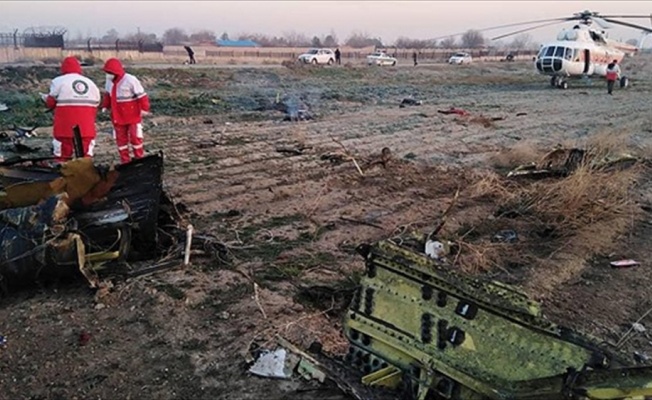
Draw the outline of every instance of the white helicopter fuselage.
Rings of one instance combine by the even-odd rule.
[[[563,78],[580,78],[590,76],[596,76],[605,77],[608,64],[615,60],[620,64],[626,53],[635,53],[638,48],[622,43],[613,41],[605,37],[604,33],[593,30],[583,25],[579,25],[571,29],[562,31],[558,36],[557,41],[542,45],[534,64],[540,74]]]

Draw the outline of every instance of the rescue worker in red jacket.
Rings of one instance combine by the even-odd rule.
[[[149,98],[139,80],[133,75],[126,73],[120,61],[114,57],[106,61],[103,69],[106,74],[106,91],[102,105],[102,109],[110,109],[114,131],[114,135],[122,163],[127,163],[131,160],[130,156],[129,145],[132,147],[134,159],[144,157],[142,122],[142,116],[149,114],[150,110]]]
[[[606,72],[607,86],[609,95],[612,95],[613,88],[615,84],[615,82],[619,79],[621,71],[617,63],[617,60],[613,60],[612,63],[608,64]]]
[[[53,135],[53,153],[59,162],[71,159],[74,151],[73,140],[73,126],[79,126],[81,135],[84,155],[92,158],[95,144],[96,132],[95,124],[97,111],[101,98],[99,89],[92,80],[82,75],[81,65],[76,57],[66,57],[61,64],[61,75],[52,80],[48,94],[41,94],[41,98],[45,101],[47,107],[54,110]]]

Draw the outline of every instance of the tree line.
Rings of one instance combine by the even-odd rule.
[[[380,37],[376,37],[366,32],[354,32],[345,39],[341,41],[333,31],[324,35],[311,37],[305,34],[292,31],[279,35],[271,35],[260,33],[240,33],[232,37],[226,32],[222,33],[219,38],[225,40],[252,40],[262,47],[327,47],[332,48],[340,46],[355,48],[375,47],[380,48],[403,48],[416,49],[439,48],[481,48],[487,46],[520,49],[534,49],[539,47],[527,33],[516,36],[509,42],[494,42],[486,39],[480,31],[471,29],[460,35],[428,40],[400,37],[391,43],[385,43]],[[218,38],[215,32],[207,29],[203,29],[190,33],[181,28],[175,27],[166,30],[160,37],[153,33],[144,32],[130,33],[122,35],[115,29],[110,29],[106,34],[99,38],[81,38],[69,39],[70,42],[86,42],[90,39],[97,43],[113,44],[118,40],[128,42],[161,43],[168,45],[185,45],[214,44]]]

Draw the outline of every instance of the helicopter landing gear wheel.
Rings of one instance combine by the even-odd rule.
[[[629,84],[629,80],[628,77],[624,76],[620,78],[620,88],[627,88]]]
[[[568,88],[568,82],[564,80],[560,80],[558,83],[557,87],[564,90]]]
[[[550,85],[553,87],[559,86],[558,85],[558,83],[559,77],[556,76],[552,76],[550,81]]]

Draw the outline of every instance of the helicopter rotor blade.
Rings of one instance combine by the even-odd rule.
[[[608,18],[642,18],[649,19],[652,15],[599,15],[599,17],[603,19]]]
[[[480,29],[477,29],[478,32],[482,32],[504,28],[514,27],[519,26],[528,25],[547,22],[556,21],[555,23],[578,19],[574,17],[562,17],[564,18],[559,18],[540,20],[508,24],[497,26]],[[434,38],[431,40],[438,40],[463,35],[467,31],[463,32]]]
[[[532,27],[527,28],[519,30],[509,33],[505,34],[495,37],[491,38],[491,40],[496,40],[515,35],[521,33],[540,28],[560,23],[559,21],[555,22],[550,22]]]
[[[602,18],[606,21],[615,24],[617,24],[625,26],[636,29],[642,30],[649,33],[652,33],[652,28],[646,27],[644,26],[631,23],[622,21],[613,20],[609,18]]]
[[[609,24],[606,20],[600,17],[597,17],[593,16],[589,18],[593,21],[603,29],[611,29],[613,26]]]

